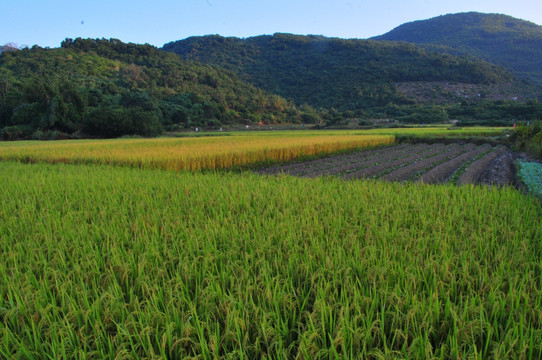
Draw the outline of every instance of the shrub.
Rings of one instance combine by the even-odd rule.
[[[14,126],[9,126],[5,127],[0,130],[0,138],[3,140],[20,140],[29,138],[32,132],[32,128],[30,126],[22,125],[18,125]]]

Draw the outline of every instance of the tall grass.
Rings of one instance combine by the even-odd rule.
[[[76,358],[99,359],[132,358],[315,358],[440,358],[513,358],[538,359],[542,357],[542,209],[540,203],[511,189],[497,189],[370,182],[346,182],[329,178],[262,177],[249,174],[181,173],[113,167],[49,165],[0,162],[0,358]]]

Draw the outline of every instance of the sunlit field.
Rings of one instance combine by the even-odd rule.
[[[219,169],[261,162],[293,160],[297,158],[365,148],[380,145],[390,144],[394,142],[394,135],[341,134],[320,132],[281,134],[275,133],[237,134],[223,134],[227,136],[191,137],[147,139],[86,140],[43,142],[30,141],[24,142],[0,143],[0,159],[28,162],[41,162],[81,164],[87,163],[121,165],[145,168],[157,168],[173,170]]]
[[[542,358],[542,206],[540,201],[509,187],[433,185],[324,177],[261,176],[250,172],[211,171],[216,169],[299,158],[390,144],[396,135],[413,134],[451,136],[446,128],[384,129],[369,131],[231,133],[205,137],[0,143],[0,333],[0,358],[90,359],[149,358],[176,359],[336,359],[421,359]],[[162,170],[211,169],[207,171],[166,171]]]
[[[341,358],[514,358],[539,359],[542,355],[542,292],[540,282],[542,247],[542,210],[539,202],[510,188],[437,186],[319,178],[267,177],[246,173],[194,173],[101,166],[0,162],[0,347],[0,358],[78,358],[101,359],[153,357],[170,358],[293,358],[316,359]]]
[[[139,139],[87,140],[73,140],[42,142],[36,141],[0,142],[0,160],[16,160],[24,162],[39,162],[85,164],[106,164],[147,168],[157,168],[175,170],[220,169],[264,162],[280,162],[301,158],[353,150],[393,143],[396,135],[456,137],[478,135],[488,136],[502,134],[503,128],[474,128],[451,130],[441,127],[422,128],[358,130],[352,131],[276,131],[221,133],[211,133],[207,136],[170,138]]]

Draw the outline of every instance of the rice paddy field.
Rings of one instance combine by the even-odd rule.
[[[0,221],[0,358],[38,359],[190,359],[504,359],[538,359],[542,357],[542,206],[539,200],[509,187],[435,185],[365,180],[346,181],[332,177],[263,176],[250,172],[206,171],[168,171],[175,167],[156,168],[112,161],[88,161],[116,143],[118,154],[147,154],[144,143],[159,146],[180,139],[127,140],[0,144]],[[199,141],[234,141],[233,135]],[[154,147],[151,158],[168,158]],[[329,136],[363,136],[336,132]]]
[[[356,150],[369,147],[394,143],[396,135],[434,136],[450,138],[465,136],[490,136],[503,134],[503,128],[474,128],[450,130],[440,127],[393,129],[379,129],[364,131],[276,131],[226,133],[211,133],[207,136],[147,139],[77,140],[46,142],[29,141],[11,142],[0,142],[0,160],[12,160],[24,162],[38,162],[84,164],[104,164],[145,168],[158,168],[172,170],[187,170],[220,169],[243,166],[257,163],[284,162],[296,159]]]
[[[85,140],[48,142],[38,142],[34,141],[13,143],[0,143],[0,159],[27,162],[40,162],[82,164],[101,164],[147,168],[158,168],[170,170],[203,170],[228,168],[263,162],[281,162],[300,158],[353,150],[394,143],[395,135],[348,133],[325,133],[313,131],[304,133],[300,136],[299,132],[289,132],[223,134],[220,136],[144,139]]]

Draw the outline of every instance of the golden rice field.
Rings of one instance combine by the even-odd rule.
[[[38,162],[84,164],[103,164],[174,170],[220,169],[268,161],[287,161],[297,158],[338,152],[394,143],[394,135],[363,135],[359,134],[309,133],[301,135],[296,134],[285,134],[278,137],[275,133],[263,134],[174,138],[94,140],[79,140],[47,142],[30,141],[0,144],[0,159],[27,162]]]
[[[452,137],[478,135],[488,136],[502,134],[503,128],[475,128],[452,130],[441,127],[429,127],[425,128],[357,130],[353,131],[281,131],[221,133],[222,136],[207,136],[172,138],[96,140],[74,140],[47,142],[29,141],[0,143],[0,160],[14,160],[24,162],[37,162],[83,164],[102,164],[173,170],[221,169],[262,162],[287,161],[299,158],[340,152],[394,143],[396,134],[408,135]]]

